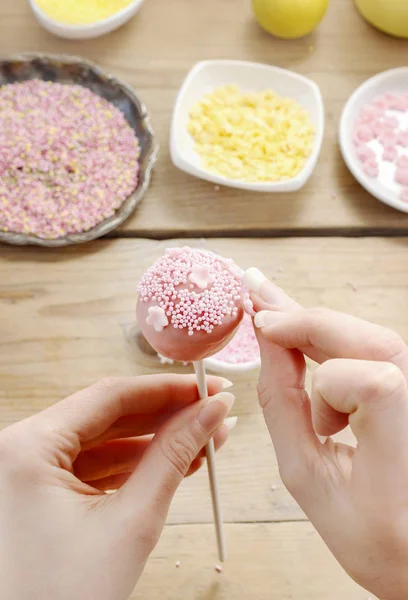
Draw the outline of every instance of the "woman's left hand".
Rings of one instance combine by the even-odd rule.
[[[141,574],[145,563],[160,536],[173,495],[184,477],[197,469],[203,461],[203,447],[213,436],[217,449],[227,440],[228,428],[223,423],[233,404],[233,395],[221,391],[230,383],[221,378],[208,377],[209,399],[200,401],[194,376],[156,376],[103,380],[36,415],[7,428],[0,433],[0,597],[4,600],[30,600],[34,599],[75,600],[126,600]],[[115,494],[105,494],[105,490],[118,489]]]

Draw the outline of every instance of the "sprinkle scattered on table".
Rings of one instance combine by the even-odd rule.
[[[315,130],[307,111],[293,99],[281,97],[272,90],[248,93],[242,93],[236,85],[229,85],[217,89],[203,97],[192,109],[187,127],[195,142],[195,149],[201,158],[203,168],[232,179],[253,182],[270,182],[293,178],[302,170],[313,148]]]
[[[218,563],[215,567],[215,571],[218,573],[222,573],[223,571],[223,567],[220,565]]]
[[[19,83],[5,85],[0,88],[0,231],[35,235],[41,238],[52,239],[89,230],[112,215],[137,187],[140,149],[137,137],[120,110],[104,99],[82,86],[32,80]]]
[[[180,561],[176,561],[175,566],[177,568],[179,568],[181,564]]]

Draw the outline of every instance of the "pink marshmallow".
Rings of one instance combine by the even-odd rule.
[[[367,142],[371,141],[374,137],[373,129],[368,125],[367,125],[362,124],[357,126],[356,131],[355,131],[357,139],[358,139],[363,142]]]
[[[379,167],[377,163],[375,162],[365,162],[367,163],[363,163],[363,170],[366,175],[372,178],[377,178],[379,173]]]
[[[379,118],[383,114],[382,110],[374,106],[366,105],[361,109],[359,117],[359,121],[362,123],[369,123]]]
[[[400,112],[406,112],[408,109],[408,102],[405,98],[401,97],[399,97],[395,103],[394,106],[394,110],[396,110]]]
[[[387,108],[393,110],[398,106],[399,101],[399,97],[394,94],[390,93],[386,93],[384,97],[384,100]]]
[[[394,146],[388,146],[390,147],[385,147],[383,153],[382,158],[384,161],[391,162],[396,162],[398,159],[398,151],[396,147]]]
[[[398,159],[397,164],[397,166],[401,168],[408,168],[408,157],[404,155],[403,155]]]
[[[383,97],[378,97],[372,102],[372,106],[383,111],[383,112],[388,108],[387,104],[388,104],[386,99]]]
[[[393,129],[384,124],[381,120],[379,120],[371,124],[371,127],[375,137],[379,137],[385,132],[393,133]]]
[[[408,131],[400,131],[398,137],[398,142],[401,146],[406,147],[408,147]]]
[[[407,186],[408,186],[408,168],[406,167],[397,167],[396,175],[395,176],[395,180],[402,185]]]
[[[378,136],[378,140],[382,143],[383,146],[387,147],[396,146],[399,140],[399,136],[393,132],[387,129],[384,129],[382,133]]]
[[[356,148],[356,154],[360,161],[364,163],[367,162],[375,160],[375,154],[373,150],[367,146],[366,145],[362,145]]]
[[[395,117],[391,117],[385,116],[382,120],[382,124],[385,126],[390,128],[393,129],[397,128],[399,125],[399,121]]]

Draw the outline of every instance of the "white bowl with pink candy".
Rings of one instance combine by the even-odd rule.
[[[408,66],[384,72],[368,80],[353,93],[344,108],[340,124],[339,139],[343,157],[350,171],[361,185],[371,194],[382,202],[408,214]]]
[[[261,365],[260,352],[256,338],[251,317],[249,313],[245,313],[242,321],[235,335],[229,343],[219,352],[208,358],[204,359],[205,365],[209,371],[224,374],[233,374],[243,373],[259,369]]]

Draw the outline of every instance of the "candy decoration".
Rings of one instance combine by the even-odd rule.
[[[392,147],[386,147],[383,152],[382,159],[387,162],[396,162],[398,159],[398,152],[395,146],[390,146]]]
[[[186,247],[182,248],[171,248],[145,272],[138,287],[137,319],[143,334],[152,347],[161,355],[170,359],[182,362],[193,362],[195,370],[200,398],[206,398],[208,393],[203,359],[212,355],[224,348],[233,337],[244,315],[243,297],[245,293],[240,272],[231,260],[225,259],[209,251]],[[223,530],[219,494],[215,466],[215,455],[214,444],[212,440],[206,447],[207,460],[218,549],[220,560],[224,561],[226,557],[226,548]]]
[[[244,314],[242,281],[237,267],[225,259],[205,250],[193,249],[187,247],[168,250],[143,276],[138,287],[139,300],[137,307],[138,321],[144,335],[151,345],[159,354],[180,362],[194,362],[210,356],[227,344],[234,334]],[[160,332],[146,322],[151,307],[160,307],[168,320],[168,324]]]
[[[148,316],[146,319],[146,323],[151,326],[153,326],[156,332],[161,332],[169,323],[163,308],[158,306],[151,306],[148,310]]]
[[[405,119],[401,113],[408,113],[408,94],[387,93],[381,97],[375,99],[369,104],[362,107],[355,123],[355,127],[350,136],[355,146],[356,155],[361,164],[361,168],[367,176],[374,179],[380,175],[380,161],[396,164],[394,180],[402,186],[408,186],[408,157],[404,152],[408,145],[408,130],[403,128]],[[408,187],[404,187],[401,193],[401,198],[405,203],[408,193]],[[384,174],[389,172],[389,168],[384,170]],[[378,149],[380,143],[383,149]]]
[[[208,265],[193,265],[191,274],[189,276],[189,280],[194,284],[201,289],[207,289],[207,287],[213,283],[214,279],[210,273],[210,269]]]

